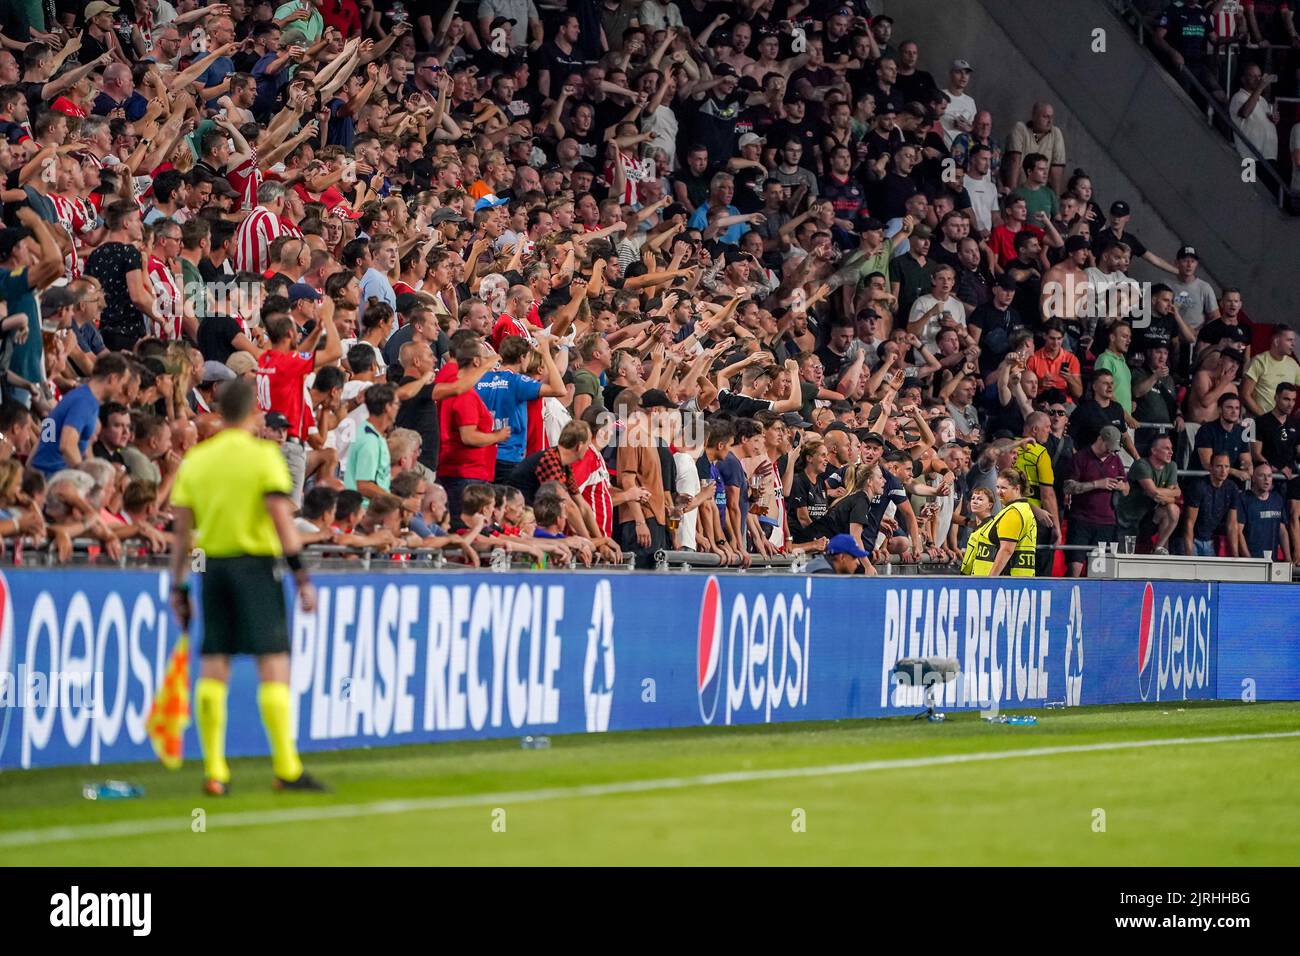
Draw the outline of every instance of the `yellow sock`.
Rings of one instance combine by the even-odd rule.
[[[226,733],[228,688],[225,683],[211,678],[199,678],[195,687],[196,717],[206,777],[227,784],[230,780],[230,771],[225,758],[225,737]]]
[[[303,769],[291,731],[290,692],[287,684],[278,682],[264,682],[259,685],[258,700],[262,721],[266,730],[272,754],[272,763],[275,776],[286,781],[296,780],[302,775]]]

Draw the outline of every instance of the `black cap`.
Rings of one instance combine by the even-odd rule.
[[[796,411],[785,412],[781,416],[781,420],[787,427],[794,428],[805,429],[813,427],[811,423],[803,419],[802,415]]]
[[[594,166],[590,163],[584,160],[585,161],[580,161],[572,168],[571,172],[575,173],[580,172],[586,172],[595,175],[596,171]]]
[[[1122,217],[1131,215],[1131,210],[1129,204],[1124,201],[1114,201],[1110,208],[1110,216]]]
[[[858,218],[856,225],[859,233],[885,229],[885,224],[876,217],[866,216]]]
[[[659,389],[648,389],[641,395],[641,407],[645,409],[654,408],[676,408],[677,406],[667,395],[665,392]]]
[[[1064,250],[1067,255],[1081,250],[1090,249],[1090,244],[1088,239],[1081,235],[1072,235],[1067,238],[1064,245]]]
[[[1014,292],[1019,290],[1019,286],[1015,279],[1008,273],[1003,272],[994,281],[994,287],[1001,288],[1005,290]]]
[[[879,445],[883,447],[885,443],[882,435],[877,432],[869,431],[859,436],[861,442]]]
[[[1189,245],[1184,245],[1177,251],[1176,259],[1191,258],[1199,260],[1199,255],[1194,247]]]
[[[289,422],[287,418],[283,413],[275,411],[266,412],[265,419],[266,427],[278,430],[287,430],[289,426]]]

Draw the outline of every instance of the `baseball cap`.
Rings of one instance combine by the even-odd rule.
[[[226,361],[226,366],[238,376],[253,371],[257,366],[257,362],[250,353],[240,351],[232,354]]]
[[[462,223],[468,222],[465,218],[456,213],[453,209],[446,207],[442,207],[435,211],[430,218],[430,225],[438,225],[445,222]]]
[[[219,177],[211,180],[213,195],[218,195],[233,198],[239,198],[241,194],[223,177]]]
[[[678,214],[689,218],[690,213],[683,204],[674,202],[665,207],[662,213],[662,218],[665,222],[669,221]]]
[[[1177,251],[1176,259],[1191,258],[1199,260],[1199,255],[1194,247],[1189,245],[1184,245]]]
[[[320,301],[323,297],[318,291],[308,284],[299,282],[291,285],[288,291],[288,295],[291,305],[297,302],[305,299],[313,301]]]
[[[955,59],[951,65],[951,70],[958,70],[970,72],[973,72],[973,68],[967,60],[963,59]]]
[[[796,411],[785,412],[781,416],[781,420],[787,427],[803,429],[811,428],[812,424],[804,419],[800,413]]]
[[[866,216],[858,219],[856,223],[859,233],[870,231],[885,230],[885,224],[876,217]]]
[[[1001,273],[994,281],[994,286],[1009,291],[1018,291],[1019,287],[1017,281],[1008,273]]]
[[[927,224],[922,223],[915,226],[911,233],[911,237],[925,240],[932,238],[932,230]]]
[[[754,133],[746,133],[739,138],[738,145],[741,148],[751,145],[760,145],[765,143],[765,138]]]
[[[103,13],[114,13],[118,12],[119,8],[101,0],[95,0],[85,7],[84,16],[86,20]]]
[[[474,208],[475,212],[485,209],[498,207],[506,204],[509,201],[498,197],[494,194],[488,193],[476,201]]]
[[[218,382],[225,382],[234,380],[238,377],[236,372],[232,371],[226,364],[212,359],[204,362],[201,373],[201,384],[207,384]]]
[[[494,30],[499,27],[507,24],[513,27],[513,26],[517,25],[517,20],[512,18],[500,17],[496,17],[491,21],[489,30]]]
[[[878,312],[870,308],[865,308],[858,312],[854,321],[862,322],[879,320],[881,318]]]
[[[868,553],[859,546],[851,534],[844,533],[833,536],[826,545],[826,555],[835,555],[844,554],[859,558],[866,557]]]
[[[1074,235],[1067,238],[1064,245],[1064,250],[1067,255],[1082,250],[1090,248],[1090,243],[1086,237],[1079,235]]]
[[[1106,425],[1100,429],[1099,436],[1103,441],[1106,449],[1111,452],[1117,451],[1121,445],[1121,436],[1119,431],[1114,425]]]
[[[283,413],[275,411],[266,412],[265,419],[265,424],[267,428],[278,430],[287,430],[289,426],[289,422],[287,418]]]
[[[23,240],[31,236],[31,232],[25,227],[8,227],[0,229],[0,260],[7,259],[11,256],[15,247]]]
[[[665,392],[659,389],[648,389],[641,395],[641,408],[677,408],[676,404],[672,402]]]
[[[726,63],[719,63],[712,71],[713,75],[717,77],[734,76],[738,75],[735,68]]]
[[[1127,202],[1120,200],[1113,202],[1110,208],[1110,215],[1117,217],[1129,216],[1131,212],[1130,206]]]
[[[865,434],[861,435],[859,440],[864,443],[875,444],[883,447],[885,443],[881,433],[870,431]],[[874,406],[878,408],[880,406]]]

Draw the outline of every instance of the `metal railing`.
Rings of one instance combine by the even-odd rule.
[[[1257,175],[1256,182],[1267,186],[1273,195],[1276,207],[1285,212],[1294,212],[1300,209],[1300,194],[1294,193],[1282,176],[1247,137],[1228,109],[1215,98],[1184,65],[1172,71],[1151,46],[1149,29],[1144,16],[1130,0],[1107,0],[1118,18],[1131,26],[1140,45],[1147,49],[1162,67],[1172,74],[1186,89],[1191,88],[1204,103],[1204,114],[1207,125],[1214,129],[1216,119],[1233,132],[1236,142],[1241,144],[1254,159]]]

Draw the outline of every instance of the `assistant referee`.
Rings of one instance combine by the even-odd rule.
[[[303,611],[314,611],[316,594],[300,558],[300,541],[292,520],[292,481],[282,453],[274,443],[255,437],[259,422],[254,388],[239,380],[224,386],[218,404],[225,428],[190,450],[182,460],[172,493],[175,538],[171,565],[173,609],[185,629],[193,613],[187,579],[192,535],[202,554],[203,626],[200,675],[195,688],[195,712],[204,761],[204,792],[219,797],[229,793],[230,769],[224,756],[230,656],[248,653],[257,657],[259,677],[258,705],[270,744],[275,790],[324,791],[328,788],[303,770],[291,729],[289,632],[279,557],[293,570]]]

